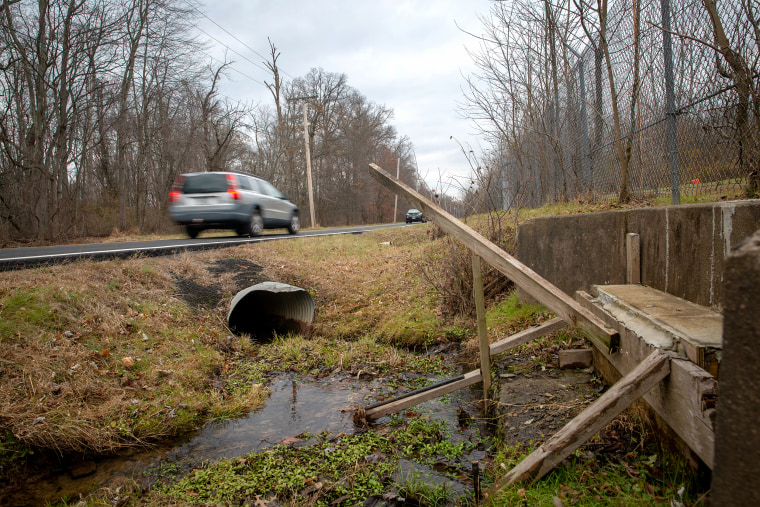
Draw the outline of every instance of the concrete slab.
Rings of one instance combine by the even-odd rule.
[[[664,350],[673,351],[716,375],[722,342],[723,316],[711,308],[699,305],[653,288],[641,285],[596,285],[594,289],[596,296],[604,309],[648,344]]]

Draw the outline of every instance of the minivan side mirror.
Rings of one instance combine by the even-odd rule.
[[[280,198],[283,200],[289,200],[289,198],[288,194],[281,194]]]

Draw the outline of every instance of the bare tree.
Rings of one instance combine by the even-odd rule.
[[[76,112],[86,91],[85,81],[92,69],[84,55],[103,44],[87,36],[99,11],[99,6],[90,6],[81,0],[53,3],[43,0],[38,2],[35,10],[23,2],[7,2],[2,5],[3,51],[7,63],[2,70],[6,101],[2,124],[2,139],[3,155],[7,163],[3,173],[8,186],[2,185],[2,200],[8,220],[19,232],[40,238],[53,238],[69,227],[68,219],[59,207],[68,203],[69,191],[68,165],[75,150],[84,148],[71,140],[75,138]]]
[[[222,95],[219,90],[229,63],[206,65],[198,59],[200,45],[193,36],[192,17],[196,11],[192,0],[137,0],[129,2],[106,0],[8,0],[0,2],[0,223],[0,241],[24,237],[53,239],[65,235],[103,233],[137,227],[146,231],[168,227],[165,212],[167,192],[179,173],[206,170],[241,170],[262,174],[301,203],[305,195],[302,103],[287,98],[307,97],[310,120],[308,138],[316,159],[317,191],[324,204],[325,224],[363,221],[368,195],[366,167],[382,149],[399,141],[389,122],[393,112],[371,102],[347,85],[347,76],[316,70],[288,84],[278,68],[279,52],[270,40],[271,61],[266,63],[275,81],[267,84],[275,102],[273,112],[264,106],[254,109]]]
[[[715,0],[702,0],[710,20],[713,34],[714,48],[716,52],[716,64],[719,74],[735,83],[738,96],[738,102],[736,112],[736,137],[739,150],[739,164],[748,178],[749,193],[754,196],[760,192],[760,130],[757,123],[760,116],[760,82],[757,78],[758,68],[758,50],[760,50],[760,21],[757,2],[750,0],[742,0],[738,2],[745,17],[746,23],[751,30],[747,39],[751,41],[745,55],[729,41],[724,28],[724,23],[716,4]],[[754,60],[752,64],[748,56]]]
[[[614,122],[613,131],[621,178],[618,201],[627,203],[630,199],[629,184],[629,166],[634,138],[633,134],[624,136],[620,110],[620,92],[616,80],[610,53],[608,18],[608,0],[596,0],[595,6],[582,0],[574,0],[581,24],[589,40],[595,41],[603,57],[607,72],[607,79],[610,90],[610,100]],[[639,78],[639,39],[638,35],[639,17],[637,9],[634,17],[634,52],[633,89],[630,95],[630,131],[634,130],[638,97]],[[588,18],[588,13],[593,13],[597,19],[592,21]],[[634,8],[638,9],[638,1],[634,0]]]
[[[205,93],[196,90],[201,116],[201,122],[203,130],[203,146],[206,162],[206,169],[210,171],[221,171],[231,169],[232,159],[235,154],[235,145],[236,135],[244,125],[244,120],[249,112],[247,108],[219,98],[217,88],[221,74],[229,63],[225,63],[213,70],[211,86]]]
[[[266,62],[265,65],[272,74],[273,83],[264,82],[272,95],[275,104],[277,119],[277,134],[279,145],[279,151],[276,160],[278,161],[284,159],[286,168],[286,188],[290,189],[294,188],[294,181],[292,153],[286,142],[286,124],[283,116],[282,103],[282,91],[283,85],[277,62],[280,56],[280,54],[274,44],[269,40],[271,60]],[[275,169],[281,164],[277,163]]]
[[[181,79],[197,83],[199,74],[193,37],[189,34],[188,9],[173,0],[142,0],[121,3],[104,0],[69,0],[57,2],[4,2],[0,7],[0,87],[3,98],[0,127],[0,236],[54,238],[63,235],[146,224],[146,216],[163,208],[167,189],[180,165],[192,168],[194,127],[191,99]],[[113,206],[118,215],[117,223],[110,223],[110,210]]]

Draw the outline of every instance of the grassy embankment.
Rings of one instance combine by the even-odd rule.
[[[267,372],[292,369],[308,374],[330,374],[340,371],[442,373],[443,359],[414,353],[441,341],[462,342],[467,353],[475,352],[472,318],[447,316],[418,265],[444,266],[450,244],[446,238],[433,239],[429,225],[363,234],[267,243],[176,257],[78,263],[0,274],[0,464],[9,471],[40,452],[104,454],[190,431],[208,421],[239,417],[264,402]],[[124,488],[119,494],[134,504],[225,504],[261,499],[273,491],[281,501],[303,504],[338,502],[347,506],[393,486],[389,465],[402,456],[420,460],[463,451],[447,441],[445,428],[427,421],[411,422],[397,419],[387,430],[337,438],[325,436],[331,459],[317,446],[296,449],[280,448],[199,469],[178,483],[147,493]],[[658,451],[641,460],[593,465],[590,475],[579,470],[580,454],[534,487],[506,492],[496,503],[542,505],[556,496],[584,505],[594,505],[602,499],[620,503],[668,504],[681,484],[687,485],[687,499],[694,490],[694,478],[684,466],[666,467],[671,455]],[[307,288],[318,304],[312,337],[286,336],[264,345],[230,334],[224,323],[230,300],[238,290],[259,279],[277,280]],[[523,326],[544,309],[527,309],[503,297],[489,313],[494,335]],[[398,492],[427,504],[444,503],[450,492],[425,483],[396,484]],[[500,447],[485,477],[493,479],[531,449]],[[633,458],[652,448],[646,429],[636,421],[637,442]],[[95,492],[87,503],[109,504],[113,490]],[[376,463],[360,458],[373,454],[388,458]],[[298,493],[312,486],[316,488],[305,496]]]

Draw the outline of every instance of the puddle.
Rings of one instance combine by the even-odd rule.
[[[296,375],[282,375],[269,382],[271,394],[264,407],[243,418],[218,424],[209,424],[185,441],[141,451],[124,451],[117,457],[85,463],[78,468],[87,476],[72,479],[72,467],[47,470],[45,474],[21,478],[13,491],[5,493],[0,500],[2,506],[41,505],[58,502],[63,498],[74,499],[102,487],[118,487],[125,479],[133,479],[147,487],[159,480],[162,470],[181,470],[187,472],[202,462],[234,457],[270,448],[279,443],[305,433],[316,435],[323,432],[335,433],[353,433],[356,429],[352,418],[355,408],[374,402],[378,392],[386,390],[386,379],[358,380],[353,377],[302,378]],[[415,414],[426,415],[435,420],[445,422],[455,442],[465,439],[477,440],[478,425],[457,426],[463,408],[473,417],[477,417],[475,403],[479,396],[476,390],[465,389],[411,408]],[[376,422],[381,424],[389,419],[383,418]],[[308,445],[307,441],[300,441],[297,445]],[[464,460],[474,459],[465,455]]]
[[[304,433],[315,434],[325,431],[353,433],[352,409],[360,405],[363,398],[369,394],[369,385],[361,385],[343,380],[302,380],[295,377],[287,377],[273,380],[269,386],[271,393],[265,406],[244,418],[207,426],[189,442],[176,449],[174,453],[187,453],[206,460],[215,460],[267,449],[284,440]]]

